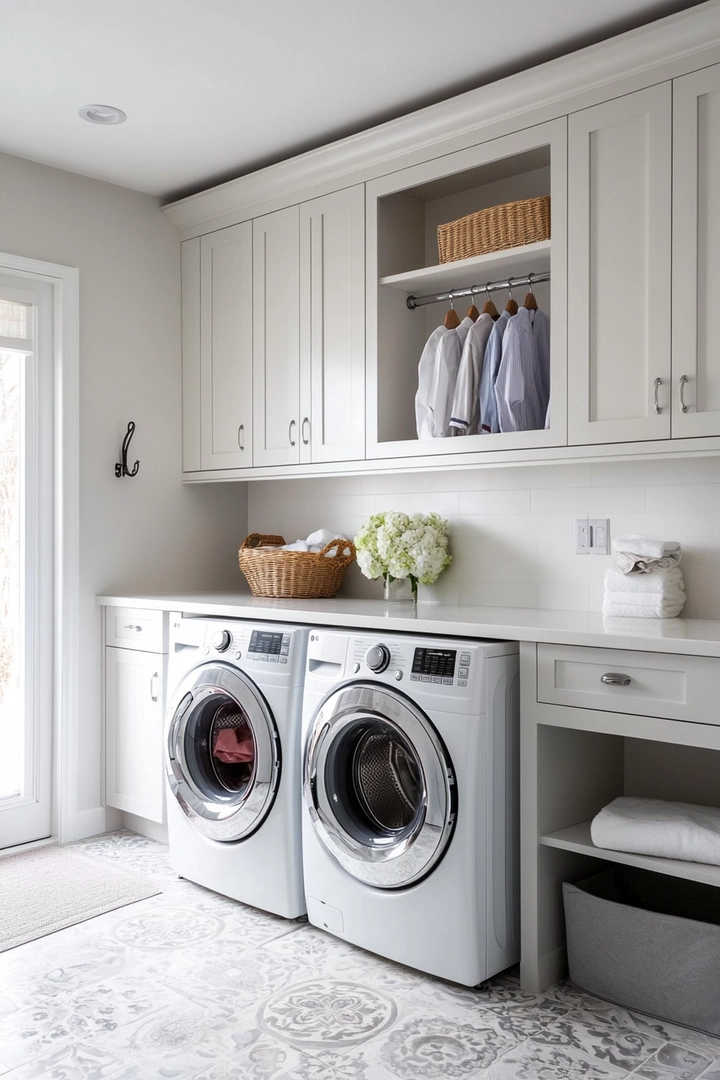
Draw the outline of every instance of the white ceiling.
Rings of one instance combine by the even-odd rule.
[[[695,4],[687,0],[505,0],[504,5],[483,0],[164,0],[8,0],[2,6],[2,62],[0,66],[0,150],[165,197],[193,192],[492,80]],[[90,103],[115,105],[129,115],[125,125],[104,128],[80,120],[77,108]]]

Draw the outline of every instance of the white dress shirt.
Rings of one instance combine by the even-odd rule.
[[[502,344],[502,357],[495,385],[495,394],[499,429],[502,432],[544,429],[549,397],[545,387],[549,385],[549,348],[544,349],[542,343],[543,333],[547,328],[547,320],[543,313],[521,307],[516,314],[509,320]]]
[[[448,331],[445,337],[440,340],[436,354],[435,377],[430,398],[430,408],[433,418],[432,425],[434,437],[439,438],[451,435],[450,421],[456,383],[464,345],[469,332],[474,324],[471,318],[465,317],[456,329]]]
[[[502,341],[511,316],[504,310],[492,327],[486,348],[483,364],[480,384],[479,401],[480,414],[479,429],[481,433],[499,432],[495,391],[495,383],[502,358]]]
[[[479,394],[484,355],[488,339],[495,322],[489,314],[482,313],[470,328],[466,337],[458,371],[449,424],[452,433],[456,435],[474,434],[478,432],[480,410]]]

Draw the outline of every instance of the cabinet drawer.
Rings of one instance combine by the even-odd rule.
[[[538,702],[720,725],[718,694],[720,688],[720,658],[538,644],[538,675],[537,696]]]
[[[146,652],[162,653],[167,651],[166,614],[160,611],[107,607],[105,611],[106,645]]]

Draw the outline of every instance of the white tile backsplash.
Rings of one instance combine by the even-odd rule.
[[[426,513],[434,510],[449,520],[453,563],[434,586],[420,588],[420,599],[442,602],[572,610],[599,610],[602,602],[602,578],[613,557],[574,555],[574,518],[587,515],[610,518],[611,538],[637,532],[682,542],[688,598],[683,616],[720,619],[720,458],[690,458],[683,460],[533,466],[372,476],[254,482],[248,485],[248,511],[250,531],[281,534],[292,540],[322,526],[353,537],[371,512],[391,509]],[[381,583],[369,582],[352,566],[341,589],[346,596],[380,596]]]

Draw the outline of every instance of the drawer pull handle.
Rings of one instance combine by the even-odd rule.
[[[142,628],[142,625],[127,624],[124,628],[132,631],[141,632]]]
[[[654,381],[654,408],[657,415],[661,414],[662,410],[658,400],[658,390],[662,383],[662,379],[658,377]]]
[[[295,447],[296,443],[293,437],[293,430],[296,425],[296,420],[290,420],[288,431],[288,438],[290,446]]]
[[[159,680],[159,675],[157,671],[151,676],[150,685],[150,694],[152,702],[157,702],[158,700],[157,685],[156,680]]]
[[[632,680],[631,677],[626,674],[614,672],[609,672],[601,675],[601,681],[603,684],[610,685],[629,686]]]
[[[684,389],[686,384],[689,380],[687,376],[683,375],[680,379],[679,388],[680,400],[681,412],[685,414],[688,410],[688,406],[685,401],[684,396]]]

